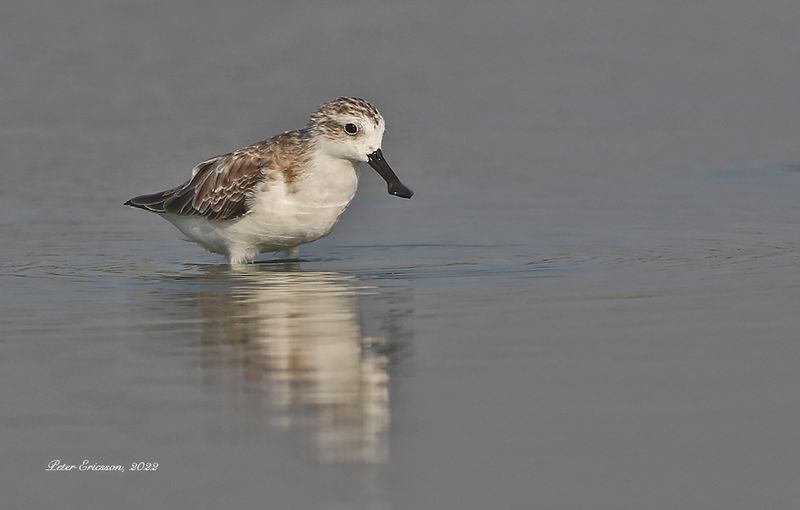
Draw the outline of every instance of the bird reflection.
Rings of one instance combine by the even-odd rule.
[[[273,426],[284,429],[310,428],[318,461],[384,463],[388,458],[386,435],[389,424],[389,359],[394,349],[392,339],[385,336],[364,336],[360,323],[358,294],[367,291],[352,277],[334,273],[298,271],[296,266],[250,265],[233,275],[227,273],[227,281],[236,280],[233,286],[196,294],[198,308],[204,320],[201,340],[207,365],[224,364],[251,399],[254,392],[261,401],[267,396],[269,420]]]

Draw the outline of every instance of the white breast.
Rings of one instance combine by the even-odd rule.
[[[328,234],[351,201],[356,191],[358,182],[354,166],[347,161],[318,158],[310,171],[301,176],[294,182],[288,184],[278,180],[271,180],[255,195],[252,211],[240,221],[239,229],[252,235],[252,243],[258,246],[259,252],[280,250],[293,247],[316,240]]]

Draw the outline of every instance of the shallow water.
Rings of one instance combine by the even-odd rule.
[[[791,508],[800,503],[799,373],[800,223],[797,123],[800,113],[794,3],[706,2],[702,6],[622,1],[507,4],[501,8],[452,2],[375,7],[367,3],[321,9],[244,2],[221,7],[177,3],[75,2],[70,9],[11,2],[0,20],[4,85],[0,91],[3,184],[0,188],[0,436],[2,508],[531,508]],[[302,248],[302,263],[264,262],[233,270],[187,242],[163,219],[120,206],[128,197],[175,185],[199,160],[301,124],[315,104],[341,94],[360,94],[378,103],[387,119],[386,158],[416,194],[410,202],[388,196],[380,179],[365,167],[358,196],[330,237]],[[69,464],[159,462],[151,473],[45,472],[52,458]]]

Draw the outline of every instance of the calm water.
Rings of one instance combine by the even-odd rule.
[[[4,508],[313,508],[330,509],[601,508],[796,508],[800,503],[800,316],[800,225],[798,7],[788,2],[705,2],[702,6],[623,0],[507,4],[501,8],[460,2],[316,7],[253,2],[200,6],[187,2],[80,2],[41,4],[7,2],[0,17],[0,144],[0,375],[0,486]],[[384,154],[416,195],[410,202],[389,197],[381,180],[365,167],[357,199],[328,238],[303,248],[301,263],[262,263],[231,270],[219,258],[181,240],[167,221],[120,205],[128,197],[178,184],[197,161],[301,124],[317,103],[344,94],[363,95],[378,104],[388,121]],[[53,458],[68,464],[159,462],[156,473],[45,473]]]

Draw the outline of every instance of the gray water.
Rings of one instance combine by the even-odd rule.
[[[594,2],[586,0],[533,3],[353,2],[313,6],[294,2],[6,2],[1,9],[0,185],[0,491],[3,508],[552,509],[797,508],[800,504],[800,279],[799,8],[795,2]],[[120,206],[129,197],[179,184],[198,161],[303,124],[317,104],[340,95],[360,95],[378,104],[387,120],[386,158],[416,194],[410,202],[389,196],[380,178],[365,167],[356,200],[329,237],[302,249],[303,263],[262,263],[235,270],[188,242],[159,217]],[[158,462],[154,472],[45,472],[53,458],[66,464]]]

